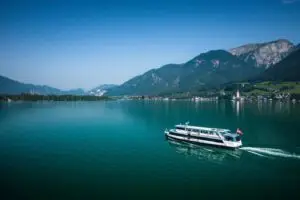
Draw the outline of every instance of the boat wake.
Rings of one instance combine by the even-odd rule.
[[[300,155],[298,154],[288,152],[281,149],[272,148],[268,148],[250,147],[242,147],[239,149],[246,151],[250,153],[258,156],[271,158],[272,157],[278,157],[287,158],[300,159]]]

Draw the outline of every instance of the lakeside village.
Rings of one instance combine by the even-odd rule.
[[[145,100],[166,101],[187,100],[198,102],[213,101],[223,100],[240,101],[244,101],[253,102],[257,101],[261,102],[276,101],[286,102],[290,101],[293,103],[300,103],[300,100],[295,99],[295,98],[291,99],[291,95],[289,93],[285,93],[279,94],[273,97],[274,98],[267,96],[261,95],[255,96],[257,97],[251,96],[243,96],[241,95],[239,90],[237,90],[235,94],[229,99],[228,98],[225,94],[223,96],[222,94],[217,96],[201,96],[185,97],[187,98],[182,97],[178,98],[179,97],[173,97],[153,96],[125,96],[121,99],[126,100]]]
[[[112,97],[104,96],[93,96],[87,95],[89,96],[69,95],[46,95],[32,94],[10,95],[0,96],[0,101],[10,102],[15,101],[89,101],[112,100],[129,100],[162,101],[176,101],[181,100],[199,102],[215,101],[222,100],[226,100],[246,102],[269,102],[276,101],[285,102],[300,103],[300,99],[292,98],[293,96],[289,93],[279,93],[275,95],[256,95],[258,96],[250,95],[245,95],[241,94],[240,90],[236,90],[236,92],[231,94],[226,94],[223,90],[218,94],[212,92],[208,94],[201,96],[196,96],[189,93],[179,94],[173,95],[149,96],[145,95],[139,96],[140,95],[126,96],[116,96]]]
[[[212,101],[225,100],[235,101],[256,102],[269,102],[276,101],[285,102],[300,103],[300,82],[282,82],[278,83],[270,82],[260,82],[262,83],[254,84],[245,83],[231,84],[226,86],[221,90],[209,90],[199,91],[194,93],[190,92],[182,93],[168,94],[156,96],[126,96],[122,98],[126,99],[155,100],[169,101],[182,100],[186,100],[198,102]]]
[[[29,93],[24,93],[17,95],[0,95],[0,101],[4,102],[19,101],[92,101],[115,100],[124,100],[167,101],[172,101],[183,100],[188,101],[201,102],[225,100],[231,101],[252,102],[269,102],[276,101],[285,102],[300,103],[300,82],[283,82],[279,83],[265,82],[254,84],[242,83],[226,85],[222,90],[205,90],[193,92],[172,93],[168,93],[157,95],[135,95],[113,96],[109,96],[101,95],[103,96],[85,95],[43,95],[36,93],[31,92]]]
[[[0,101],[10,102],[15,101],[90,101],[111,100],[143,100],[148,101],[146,100],[153,101],[151,100],[158,101],[172,101],[183,100],[199,102],[213,101],[224,100],[238,101],[255,102],[269,102],[276,101],[285,102],[300,103],[300,99],[291,98],[291,94],[287,93],[278,94],[272,97],[268,96],[261,95],[255,96],[245,96],[241,95],[240,91],[238,89],[235,94],[233,94],[229,99],[227,95],[223,93],[219,95],[201,96],[192,96],[188,94],[187,95],[175,96],[127,96],[110,97],[104,96],[98,97],[100,96],[87,96],[65,95],[58,95],[60,96],[52,95],[45,95],[29,94],[15,95],[1,96]]]

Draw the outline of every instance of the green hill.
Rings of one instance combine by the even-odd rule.
[[[108,95],[151,95],[171,91],[189,91],[203,87],[216,87],[224,83],[232,81],[237,81],[256,76],[261,70],[247,64],[243,61],[234,56],[228,52],[223,50],[213,50],[199,55],[187,62],[182,64],[171,64],[165,65],[157,69],[152,69],[141,75],[134,77],[123,84],[108,91]]]
[[[58,89],[47,86],[44,86],[29,84],[22,83],[8,78],[0,75],[0,94],[14,94],[29,93],[48,94],[61,94],[61,91]]]
[[[77,89],[67,90],[65,91],[55,88],[44,85],[38,85],[22,83],[0,75],[0,95],[3,94],[15,94],[28,93],[44,95],[50,95],[48,94],[57,95],[85,95],[85,93],[83,89]]]

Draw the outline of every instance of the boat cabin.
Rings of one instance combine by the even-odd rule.
[[[176,130],[183,130],[196,133],[201,133],[206,134],[213,135],[218,133],[223,135],[224,134],[232,132],[228,129],[221,129],[213,128],[201,127],[193,126],[181,125],[177,125],[175,126]]]
[[[234,142],[239,141],[241,140],[241,136],[235,133],[233,133],[228,129],[211,128],[205,127],[191,126],[185,125],[181,125],[181,124],[175,126],[176,130],[186,131],[200,134],[212,135],[217,136],[222,135],[226,141],[230,141]]]
[[[237,142],[241,140],[241,136],[237,134],[229,133],[231,134],[227,134],[223,135],[224,139],[227,141]]]

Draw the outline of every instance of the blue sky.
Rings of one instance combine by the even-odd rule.
[[[203,52],[214,49],[227,49],[247,43],[269,41],[284,37],[295,43],[300,43],[300,1],[296,0],[158,0],[137,0],[75,1],[11,0],[1,0],[0,5],[0,74],[24,82],[38,84],[45,84],[62,89],[81,88],[89,89],[103,83],[114,83],[119,84],[152,68],[156,68],[169,63],[182,63]]]

